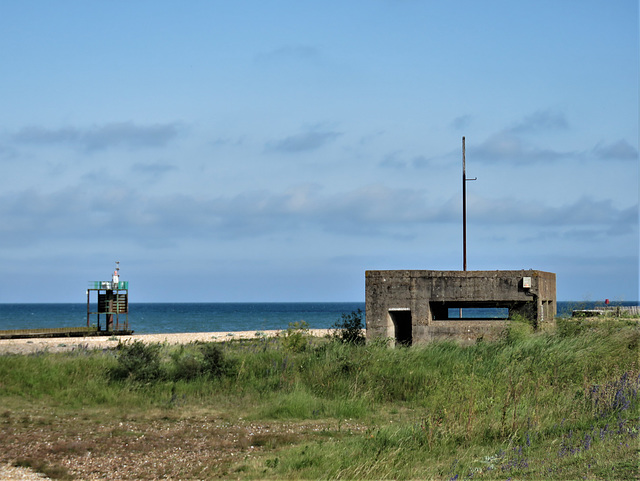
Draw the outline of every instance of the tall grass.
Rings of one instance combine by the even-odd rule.
[[[107,404],[118,405],[123,388],[106,382],[105,372],[116,362],[113,353],[96,353],[89,350],[69,353],[51,353],[41,352],[30,356],[8,355],[0,356],[0,383],[2,387],[1,393],[5,407],[15,404],[19,406],[39,403],[75,409],[85,406],[93,406]]]
[[[185,409],[192,407],[226,409],[227,415],[274,422],[293,420],[354,420],[369,427],[363,433],[346,435],[339,430],[319,441],[277,448],[242,469],[248,477],[277,478],[388,478],[487,479],[515,477],[568,479],[608,477],[623,478],[638,475],[627,460],[638,453],[640,370],[638,351],[640,336],[637,322],[613,321],[608,323],[561,325],[556,332],[532,332],[516,322],[499,343],[482,342],[466,347],[447,342],[404,348],[389,348],[385,343],[355,344],[308,338],[307,334],[292,332],[284,338],[226,342],[216,347],[205,345],[135,347],[113,351],[0,357],[0,401],[8,410],[24,406],[92,407],[106,410]]]

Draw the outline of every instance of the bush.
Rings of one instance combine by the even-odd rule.
[[[221,346],[214,343],[201,343],[171,347],[158,344],[145,344],[140,341],[136,341],[131,344],[120,344],[118,348],[117,365],[111,371],[111,378],[117,380],[127,379],[133,381],[148,382],[163,379],[176,381],[185,380],[190,380],[205,376],[212,377],[220,377],[229,369],[229,363],[225,360]]]
[[[170,360],[170,365],[165,367],[169,372],[167,377],[176,380],[188,380],[193,379],[201,375],[202,371],[202,361],[197,351],[193,349],[188,348],[184,345],[181,345],[170,352],[169,356]]]
[[[145,344],[141,341],[134,341],[132,344],[122,343],[118,345],[119,354],[117,358],[118,364],[111,372],[112,377],[116,379],[130,379],[136,381],[150,381],[155,380],[161,377],[160,358],[160,344]]]
[[[358,309],[357,311],[353,311],[349,314],[342,314],[341,319],[336,321],[332,327],[334,331],[332,334],[333,339],[346,343],[360,345],[365,343],[365,336],[363,332],[364,326],[362,309]]]
[[[289,323],[289,327],[283,333],[283,346],[286,350],[294,352],[303,352],[306,348],[308,344],[309,334],[308,324],[304,321],[300,321],[293,323]]]
[[[229,367],[229,363],[224,359],[222,348],[218,345],[214,343],[207,343],[200,346],[200,350],[203,356],[202,363],[202,370],[203,374],[215,377],[219,377],[225,373]]]
[[[201,376],[215,377],[219,377],[227,371],[228,364],[224,358],[223,352],[221,347],[214,343],[209,342],[207,343],[197,343],[185,346],[181,345],[171,352],[169,356],[171,361],[171,365],[167,367],[170,373],[169,377],[175,381],[194,379]]]

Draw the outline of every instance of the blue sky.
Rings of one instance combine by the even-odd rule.
[[[50,1],[4,2],[0,19],[0,264],[5,281],[0,286],[0,302],[82,302],[87,280],[108,280],[115,261],[121,261],[122,279],[130,282],[131,301],[364,301],[364,272],[369,269],[462,269],[461,138],[466,137],[467,176],[479,179],[468,184],[468,270],[539,269],[557,273],[557,300],[638,300],[638,143],[639,17],[637,1],[421,1],[415,0],[307,1]]]

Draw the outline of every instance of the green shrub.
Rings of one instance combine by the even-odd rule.
[[[165,367],[169,372],[168,378],[169,377],[176,381],[179,380],[188,380],[196,378],[202,374],[203,364],[201,356],[199,352],[191,347],[190,349],[184,345],[180,345],[169,354],[170,361],[170,365]]]
[[[332,334],[333,339],[337,340],[344,343],[355,344],[359,345],[365,343],[365,336],[363,332],[364,326],[362,309],[358,309],[357,311],[353,311],[349,314],[342,314],[341,319],[336,321],[332,327],[334,331]]]
[[[292,352],[302,352],[306,350],[310,336],[309,332],[308,325],[305,321],[301,321],[293,323],[289,323],[289,327],[283,333],[283,338],[282,342],[285,349]]]
[[[221,346],[215,343],[199,343],[186,345],[172,346],[157,344],[145,344],[139,340],[131,344],[122,344],[118,346],[117,365],[110,371],[111,379],[118,380],[127,379],[133,381],[149,382],[159,380],[187,381],[202,377],[219,377],[229,370],[230,364],[225,358]]]
[[[160,378],[162,373],[160,365],[160,344],[146,344],[141,341],[135,341],[132,343],[122,343],[118,345],[117,366],[110,371],[113,379],[130,379],[136,381],[152,381]]]
[[[205,343],[200,346],[200,351],[202,354],[202,370],[203,374],[213,377],[219,377],[225,373],[230,367],[230,365],[224,357],[222,349],[217,343]]]

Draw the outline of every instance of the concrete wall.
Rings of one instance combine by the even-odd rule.
[[[510,318],[516,314],[530,318],[536,325],[553,320],[556,314],[556,281],[554,273],[532,270],[498,271],[467,271],[388,270],[386,271],[366,271],[366,307],[367,339],[382,338],[393,338],[404,344],[419,343],[437,339],[454,338],[464,341],[471,341],[481,337],[493,340],[505,326],[505,321],[487,320],[449,320],[448,313],[449,308],[508,308]],[[525,286],[524,279],[530,280],[530,287]]]

